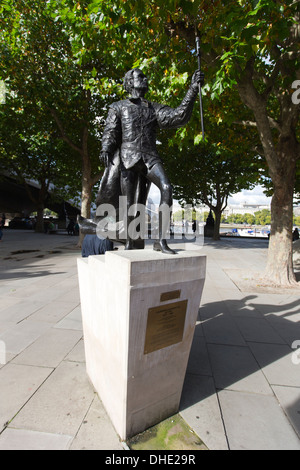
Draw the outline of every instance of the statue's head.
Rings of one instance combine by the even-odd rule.
[[[138,94],[139,96],[143,96],[147,93],[148,89],[148,80],[141,70],[136,68],[131,70],[127,72],[124,78],[123,85],[126,91],[132,95],[134,94]]]

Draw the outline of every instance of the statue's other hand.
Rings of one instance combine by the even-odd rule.
[[[204,77],[205,79],[204,73],[199,70],[195,70],[197,71],[193,74],[191,86],[192,85],[195,89],[200,83],[202,87],[204,83]]]
[[[111,154],[110,154],[107,152],[101,152],[100,156],[100,160],[104,163],[105,167],[108,167],[110,163],[113,164],[112,158]]]

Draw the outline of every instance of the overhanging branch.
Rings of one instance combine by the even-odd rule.
[[[247,127],[256,127],[257,129],[257,122],[248,120],[244,120],[240,121],[237,121],[233,122],[233,124],[240,125]],[[279,130],[277,131],[281,131],[281,127],[280,127],[279,123],[272,118],[268,116],[269,124],[270,122],[270,127]]]
[[[59,118],[56,111],[52,108],[51,107],[50,112],[54,119],[60,131],[62,139],[74,150],[79,153],[82,154],[83,150],[75,144],[73,142],[67,134],[66,134],[64,129],[62,123]]]

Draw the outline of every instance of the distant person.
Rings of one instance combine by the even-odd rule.
[[[54,230],[55,227],[52,219],[50,219],[49,226],[49,232]]]
[[[0,222],[0,241],[2,241],[3,235],[3,230],[5,225],[6,217],[5,219],[5,215],[3,212]]]
[[[185,222],[185,234],[189,233],[188,232],[189,226],[187,219]]]
[[[299,240],[299,232],[297,226],[294,230],[293,235],[293,241]]]
[[[68,235],[75,235],[75,223],[73,219],[71,219],[68,224],[67,229]]]
[[[49,231],[49,222],[50,221],[46,220],[44,222],[44,232],[46,235]]]
[[[79,235],[80,228],[78,222],[76,222],[74,229],[74,235],[77,236]]]
[[[50,234],[50,232],[54,230],[55,226],[54,225],[53,220],[51,217],[49,220],[44,222],[44,231],[46,234]]]

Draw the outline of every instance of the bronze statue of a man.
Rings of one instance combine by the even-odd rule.
[[[164,129],[175,128],[183,126],[189,121],[198,91],[199,83],[203,84],[204,76],[200,71],[196,71],[193,76],[190,88],[180,105],[176,108],[147,101],[144,97],[148,90],[148,80],[141,70],[133,69],[126,73],[124,80],[124,87],[131,97],[112,104],[109,109],[102,140],[101,157],[105,164],[106,171],[102,180],[96,203],[98,207],[104,201],[112,200],[119,193],[127,197],[127,210],[137,201],[137,191],[141,191],[139,187],[142,180],[153,183],[159,188],[161,195],[160,208],[164,205],[172,207],[172,188],[168,177],[166,173],[156,147],[156,135],[158,128]],[[169,254],[176,253],[168,247],[166,240],[166,234],[169,222],[160,216],[159,229],[159,238],[154,244],[154,249]],[[125,248],[129,250],[134,248],[134,243],[127,229],[127,236]],[[132,219],[129,215],[127,221],[128,226]],[[143,194],[145,204],[145,188]]]

